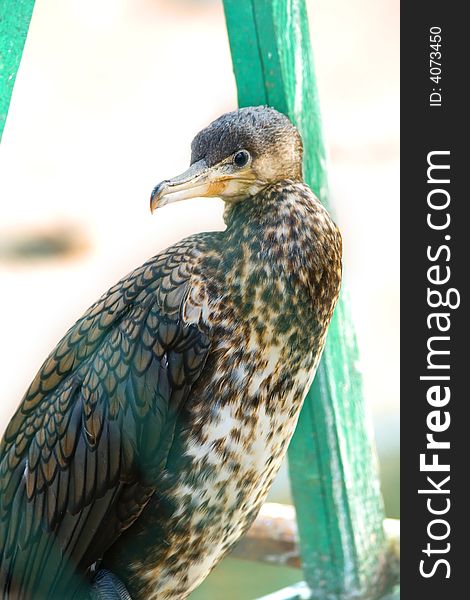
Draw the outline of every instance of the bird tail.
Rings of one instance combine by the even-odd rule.
[[[93,579],[90,596],[90,600],[132,600],[130,595],[125,586],[119,578],[109,571],[100,568]]]

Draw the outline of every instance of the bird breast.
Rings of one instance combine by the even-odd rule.
[[[172,505],[171,516],[163,525],[165,545],[158,544],[145,575],[139,567],[139,577],[149,582],[143,598],[186,598],[247,529],[259,511],[283,459],[295,428],[303,400],[312,382],[324,343],[328,324],[339,292],[341,272],[341,244],[339,232],[306,185],[289,183],[273,188],[262,197],[233,208],[228,217],[227,230],[209,252],[204,252],[184,306],[185,320],[204,324],[212,334],[212,345],[203,373],[195,384],[180,416],[180,426],[175,435],[176,445],[167,465],[174,478],[165,491],[165,501]]]
[[[258,362],[254,361],[255,348],[251,349],[245,361],[239,361],[228,378],[224,368],[228,354],[220,347],[220,363],[213,363],[212,383],[193,405],[188,418],[192,425],[184,450],[187,460],[185,472],[172,492],[178,507],[173,516],[175,522],[185,522],[185,542],[178,552],[179,574],[185,571],[188,593],[198,585],[251,524],[264,501],[274,478],[279,469],[295,427],[304,396],[313,378],[316,365],[308,353],[295,372],[287,372],[286,350],[277,344],[258,352]],[[159,572],[157,579],[153,571],[151,580],[158,583],[158,593],[170,593],[175,584],[175,574]],[[168,541],[174,548],[176,539]]]

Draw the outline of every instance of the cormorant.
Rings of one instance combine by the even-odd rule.
[[[314,377],[341,284],[341,236],[326,211],[302,179],[302,142],[298,131],[284,115],[269,107],[250,107],[222,115],[193,139],[191,166],[183,175],[161,182],[151,194],[151,209],[194,196],[217,196],[225,200],[225,231],[192,235],[156,255],[109,290],[70,329],[42,365],[7,428],[0,449],[0,592],[5,600],[84,599],[183,600],[201,582],[251,524],[261,506],[285,454],[306,393]]]

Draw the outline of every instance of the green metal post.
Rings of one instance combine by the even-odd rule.
[[[289,449],[289,464],[292,489],[297,513],[305,578],[317,600],[376,599],[383,593],[386,565],[386,543],[383,527],[383,508],[375,452],[364,409],[362,379],[357,367],[358,355],[354,332],[343,292],[330,327],[326,347],[313,385],[307,396],[294,437]],[[319,108],[310,41],[305,0],[223,0],[240,106],[267,104],[287,114],[298,127],[303,137],[305,152],[304,174],[306,180],[324,204],[328,206],[328,188]]]
[[[26,38],[34,5],[34,0],[0,0],[0,141],[2,136],[9,107],[14,84],[21,59]]]

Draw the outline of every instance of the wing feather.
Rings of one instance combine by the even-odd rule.
[[[207,334],[198,326],[183,322],[183,306],[191,280],[191,265],[198,253],[193,251],[194,242],[183,242],[151,260],[111,288],[67,333],[38,372],[6,430],[0,449],[0,595],[11,600],[72,597],[86,582],[86,572],[123,530],[136,519],[153,493],[157,474],[164,464],[172,439],[176,415],[203,368],[211,344]]]

